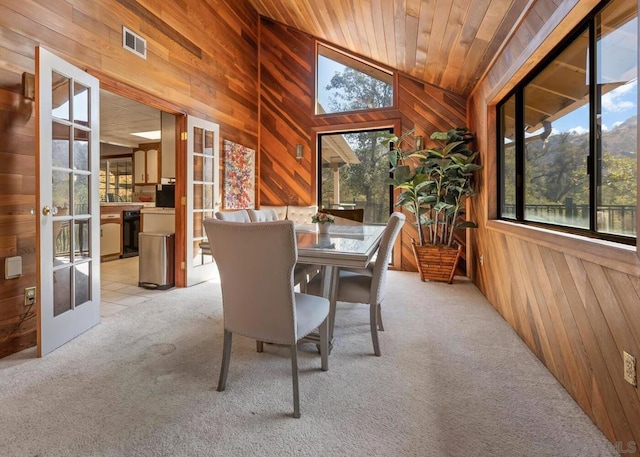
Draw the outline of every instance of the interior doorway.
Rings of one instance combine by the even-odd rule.
[[[169,208],[169,202],[175,202],[175,197],[167,199],[168,191],[175,192],[176,134],[176,116],[122,95],[101,88],[100,95],[100,184],[101,232],[101,289],[103,318],[162,292],[139,287],[139,233],[144,230],[143,219],[148,218],[148,229],[160,230],[175,233],[175,208]],[[175,271],[171,271],[171,283],[175,282]],[[161,212],[161,216],[154,216],[155,211]]]

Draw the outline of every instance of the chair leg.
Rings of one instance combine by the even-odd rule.
[[[372,339],[374,350],[376,357],[381,355],[379,344],[378,335],[378,326],[377,322],[378,312],[378,305],[370,304],[370,323]]]
[[[256,340],[256,348],[258,353],[262,353],[263,351],[263,342],[261,341]]]
[[[319,327],[320,345],[321,363],[321,367],[322,371],[327,371],[329,368],[328,364],[329,346],[329,331],[328,318],[323,321],[323,322]]]
[[[331,294],[329,298],[330,303],[329,320],[329,345],[333,341],[334,329],[336,312],[337,304],[337,293],[339,285],[339,268],[335,267],[333,269],[331,281],[332,285],[332,290]]]
[[[384,331],[384,329],[381,312],[381,304],[379,304],[378,307],[378,317],[377,315],[378,323],[378,327],[379,331]]]
[[[297,354],[297,344],[291,344],[291,357],[292,369],[293,391],[293,395],[294,409],[293,418],[300,418],[299,395],[298,373]]]
[[[225,329],[224,332],[223,355],[221,365],[218,387],[217,390],[221,392],[225,390],[230,358],[232,339],[232,333]]]

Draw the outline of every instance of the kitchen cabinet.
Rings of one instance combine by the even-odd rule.
[[[146,150],[140,149],[134,152],[134,162],[135,184],[156,184],[160,182],[159,171],[159,153],[158,149],[150,149]]]
[[[120,211],[116,213],[102,213],[100,219],[100,252],[101,258],[119,257],[122,253],[122,216]]]

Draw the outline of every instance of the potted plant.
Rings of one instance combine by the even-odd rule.
[[[319,233],[325,234],[329,232],[329,228],[330,224],[335,223],[335,217],[327,213],[321,212],[320,211],[312,216],[312,223],[317,223]]]
[[[457,230],[476,227],[475,223],[465,219],[466,199],[475,194],[472,184],[472,176],[481,166],[475,163],[478,154],[470,149],[469,145],[475,140],[475,136],[469,132],[467,128],[457,128],[444,132],[435,132],[430,137],[437,146],[424,149],[402,148],[413,133],[413,129],[400,137],[387,137],[393,144],[390,150],[390,159],[394,175],[393,183],[400,192],[395,206],[401,206],[414,215],[419,241],[413,241],[412,245],[417,264],[422,280],[431,279],[451,282],[459,259],[461,246],[456,243],[454,235]],[[413,159],[414,167],[407,170],[407,159]]]

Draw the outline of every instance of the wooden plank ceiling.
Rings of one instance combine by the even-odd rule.
[[[342,47],[354,53],[401,71],[417,79],[466,97],[484,73],[514,25],[531,2],[522,0],[268,0],[248,0],[261,15]]]

